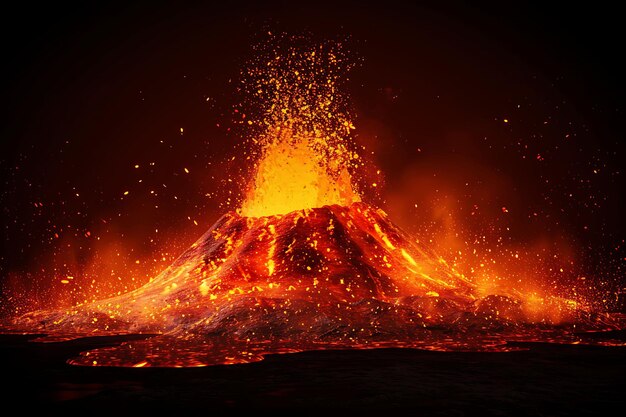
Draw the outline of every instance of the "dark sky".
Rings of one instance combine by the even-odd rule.
[[[228,183],[226,172],[239,162],[226,162],[237,153],[238,136],[232,130],[232,108],[240,101],[234,92],[239,71],[253,52],[250,47],[267,29],[310,34],[314,41],[350,37],[350,47],[365,60],[348,82],[357,116],[357,138],[386,177],[383,193],[371,201],[386,208],[397,223],[415,232],[441,220],[436,208],[445,206],[461,219],[478,209],[481,221],[461,221],[468,233],[481,234],[481,226],[513,245],[530,244],[540,238],[571,242],[592,271],[602,263],[602,271],[620,277],[624,261],[623,238],[624,87],[620,13],[607,6],[550,6],[502,3],[405,5],[392,0],[364,6],[357,2],[312,2],[303,6],[285,2],[227,2],[222,7],[209,2],[180,5],[156,2],[31,6],[3,10],[2,41],[2,110],[0,164],[2,209],[0,271],[2,281],[44,281],[59,273],[96,273],[98,262],[145,276],[159,269],[235,203],[242,182]],[[135,260],[153,259],[149,269],[133,270]]]

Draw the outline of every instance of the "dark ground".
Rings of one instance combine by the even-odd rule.
[[[104,414],[117,416],[130,414],[141,415],[150,412],[178,415],[226,415],[235,410],[259,409],[296,415],[325,413],[335,415],[332,410],[343,410],[340,414],[379,415],[389,409],[410,409],[409,415],[463,416],[531,415],[536,416],[596,415],[625,409],[626,348],[571,345],[534,344],[530,350],[506,353],[448,353],[393,349],[362,351],[328,351],[269,356],[261,363],[189,369],[86,368],[67,365],[65,360],[83,350],[118,342],[120,338],[96,338],[49,344],[27,342],[30,337],[0,335],[0,363],[4,383],[11,386],[3,389],[0,397],[4,406],[14,403],[24,410],[41,409],[51,412],[61,411],[65,414]]]

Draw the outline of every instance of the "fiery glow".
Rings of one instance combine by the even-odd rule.
[[[329,43],[320,45],[290,46],[282,53],[274,49],[265,49],[263,44],[257,47],[259,55],[249,65],[243,75],[243,88],[254,101],[251,107],[253,113],[242,114],[242,118],[255,134],[250,140],[252,146],[258,151],[259,157],[240,212],[243,216],[256,217],[284,214],[297,210],[335,204],[347,205],[361,200],[352,180],[350,170],[355,170],[361,162],[357,153],[352,150],[350,134],[355,128],[347,104],[347,99],[341,87],[351,66],[345,57],[340,45]]]
[[[280,50],[260,50],[258,60],[246,70],[244,89],[262,107],[257,116],[241,113],[241,120],[255,135],[250,141],[256,163],[240,210],[223,215],[209,230],[150,282],[132,291],[96,301],[79,302],[74,308],[33,311],[12,321],[11,330],[48,334],[48,341],[90,336],[138,333],[159,334],[151,339],[85,352],[70,363],[93,366],[199,366],[248,362],[262,359],[263,354],[337,348],[412,347],[436,350],[512,350],[509,341],[538,341],[568,343],[587,342],[582,331],[619,329],[619,319],[593,310],[583,301],[545,294],[518,285],[505,288],[493,284],[500,273],[493,265],[476,267],[461,258],[444,259],[427,244],[419,242],[395,225],[384,211],[362,202],[353,178],[362,163],[349,138],[354,127],[340,84],[346,67],[340,47],[324,45],[312,47],[299,45]],[[60,283],[71,286],[71,276],[65,276]],[[604,345],[622,342],[603,339]]]
[[[359,195],[354,192],[349,172],[345,167],[341,168],[337,178],[333,178],[322,155],[318,153],[312,145],[311,140],[305,137],[293,137],[289,129],[282,132],[277,131],[275,141],[268,144],[263,151],[263,155],[258,165],[254,181],[248,192],[241,209],[241,215],[249,217],[259,217],[277,214],[285,214],[299,209],[320,207],[334,204],[347,205],[360,200]]]

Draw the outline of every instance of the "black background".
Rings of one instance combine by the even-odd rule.
[[[225,211],[233,208],[244,182],[237,174],[239,162],[228,163],[241,141],[233,124],[232,106],[241,100],[234,92],[238,73],[252,52],[249,46],[268,30],[311,33],[312,39],[346,38],[365,63],[352,73],[348,86],[357,116],[357,141],[376,153],[371,158],[384,174],[382,193],[367,198],[387,209],[395,222],[416,233],[445,223],[438,208],[445,205],[461,222],[464,233],[503,237],[500,248],[548,242],[548,253],[570,252],[600,282],[605,278],[623,286],[623,218],[624,106],[622,14],[606,4],[534,4],[497,2],[406,5],[392,0],[366,6],[357,2],[240,2],[174,4],[162,2],[4,5],[1,15],[2,89],[0,168],[2,205],[0,279],[10,288],[52,299],[47,295],[60,274],[90,272],[105,282],[107,277],[84,265],[111,265],[98,256],[113,246],[122,256],[116,272],[146,279],[196,238]],[[114,338],[93,338],[53,344],[29,343],[26,337],[1,335],[0,351],[6,380],[12,384],[0,394],[3,404],[14,402],[25,410],[129,414],[170,411],[226,412],[238,407],[316,413],[319,408],[378,415],[392,408],[417,409],[428,415],[591,415],[623,409],[623,348],[542,345],[511,353],[451,353],[398,350],[319,352],[272,356],[257,364],[189,369],[72,368],[64,361],[84,350],[120,342]],[[143,261],[163,253],[168,255],[145,270]]]

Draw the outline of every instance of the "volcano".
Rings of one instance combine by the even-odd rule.
[[[436,349],[507,350],[505,340],[534,340],[536,333],[528,333],[529,325],[522,301],[509,296],[496,295],[480,298],[471,282],[428,249],[421,246],[391,222],[383,211],[358,201],[348,206],[334,205],[295,211],[288,214],[254,218],[241,216],[233,212],[223,216],[169,267],[144,286],[126,294],[65,310],[39,311],[26,314],[16,321],[13,327],[27,332],[49,334],[44,340],[65,340],[84,336],[142,333],[157,335],[150,339],[84,353],[71,363],[87,365],[187,366],[260,360],[263,354],[315,349],[408,346]],[[581,322],[581,312],[565,302],[560,305],[565,323]],[[584,316],[588,328],[604,328],[608,323],[598,317]],[[544,322],[543,339],[549,333]]]
[[[371,334],[382,332],[380,320],[389,322],[384,326],[388,332],[390,323],[417,326],[455,320],[444,312],[451,310],[467,310],[476,300],[471,283],[426,249],[419,246],[389,220],[385,213],[364,203],[354,203],[348,207],[336,205],[296,211],[283,215],[254,218],[243,217],[233,212],[224,215],[169,267],[143,287],[126,294],[61,312],[42,311],[29,314],[22,318],[41,331],[59,334],[114,332],[165,332],[199,334],[211,333],[230,334],[242,338],[257,334],[315,339],[331,333],[344,337],[366,331]],[[429,314],[415,315],[415,307],[432,310]],[[400,321],[391,316],[404,316]]]
[[[345,80],[345,55],[339,45],[308,46],[296,37],[292,46],[268,50],[261,48],[259,57],[247,68],[241,88],[253,101],[256,110],[246,114],[234,109],[241,124],[253,129],[242,159],[253,161],[250,179],[238,210],[224,215],[168,268],[143,286],[125,294],[60,310],[38,310],[22,316],[12,322],[10,330],[48,335],[40,340],[49,341],[104,335],[145,334],[151,338],[86,352],[70,363],[84,365],[151,366],[192,366],[247,362],[263,359],[264,354],[323,349],[352,349],[382,347],[411,347],[442,350],[514,350],[509,341],[551,341],[578,344],[580,331],[616,328],[610,316],[594,313],[578,302],[557,297],[543,298],[514,290],[487,293],[430,249],[394,225],[382,210],[362,202],[363,184],[374,182],[362,173],[370,170],[350,135],[356,129],[341,85]]]

